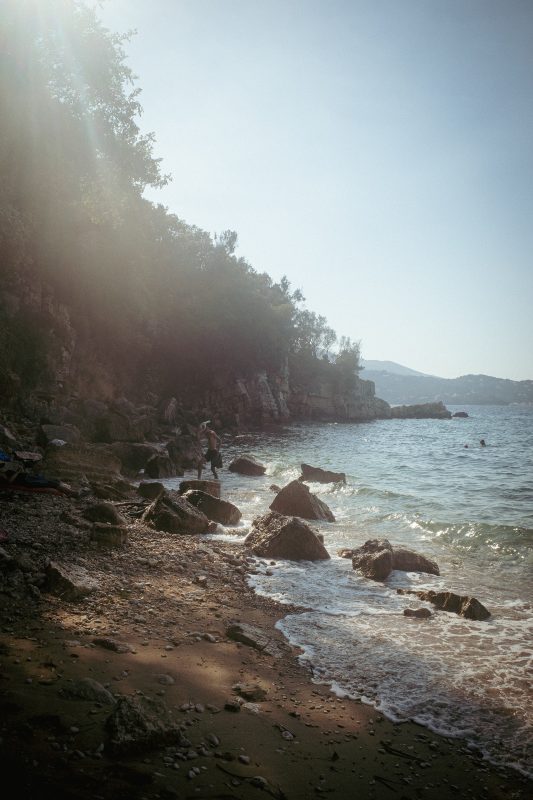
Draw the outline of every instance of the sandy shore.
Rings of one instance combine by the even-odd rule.
[[[245,580],[253,564],[243,559],[240,546],[212,541],[204,537],[177,536],[153,531],[138,522],[139,505],[121,506],[129,521],[127,545],[106,550],[91,543],[88,529],[76,521],[81,501],[54,496],[23,494],[0,497],[0,525],[10,537],[1,545],[9,560],[0,562],[5,578],[0,596],[0,679],[1,761],[4,787],[12,778],[16,797],[31,798],[259,798],[263,796],[292,799],[328,796],[339,798],[494,798],[523,800],[531,796],[532,784],[517,773],[493,767],[465,749],[463,742],[441,738],[414,724],[392,725],[371,707],[333,695],[326,686],[314,684],[308,671],[298,663],[298,651],[290,647],[273,625],[288,609],[253,595]],[[106,723],[114,706],[69,696],[71,688],[90,677],[116,696],[150,698],[164,705],[180,728],[179,739],[154,748],[141,748],[134,754],[111,753]],[[98,589],[81,602],[71,603],[35,588],[44,564],[49,558],[82,566],[98,583]],[[228,638],[228,629],[235,623],[253,626],[260,649]]]

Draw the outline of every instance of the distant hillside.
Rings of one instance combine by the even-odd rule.
[[[365,370],[365,375],[361,375],[364,379],[368,371],[384,371],[392,374],[403,375],[416,375],[421,376],[425,374],[404,366],[393,361],[379,360],[371,360],[361,359],[361,363]]]
[[[469,404],[501,404],[520,403],[533,404],[533,380],[515,381],[483,375],[467,375],[452,379],[448,379],[420,374],[400,374],[390,371],[365,368],[361,373],[361,377],[374,382],[377,396],[394,405],[432,402],[440,400],[446,404],[456,405]],[[372,362],[384,364],[388,362]]]

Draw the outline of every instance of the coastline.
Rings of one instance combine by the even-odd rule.
[[[327,686],[315,684],[308,670],[298,663],[298,650],[288,644],[274,624],[292,609],[254,594],[245,581],[254,564],[241,559],[240,546],[196,536],[180,536],[153,531],[137,521],[135,503],[120,508],[128,517],[128,543],[119,549],[100,548],[91,543],[88,532],[71,524],[80,501],[45,495],[17,495],[3,501],[2,525],[10,537],[1,545],[23,576],[33,560],[54,559],[83,566],[98,583],[98,589],[81,602],[71,603],[49,594],[25,595],[24,580],[0,594],[2,623],[0,650],[1,757],[5,783],[10,776],[26,798],[108,798],[257,797],[260,790],[273,797],[298,798],[332,796],[453,798],[458,796],[525,800],[531,793],[531,782],[516,771],[496,768],[466,749],[463,741],[444,739],[413,723],[393,724],[373,708],[356,701],[337,697]],[[150,697],[168,708],[190,744],[161,746],[119,756],[110,754],[104,725],[111,709],[99,703],[67,697],[71,684],[89,676],[117,695]],[[235,623],[253,626],[259,637],[259,649],[228,638],[228,628]],[[238,699],[235,684],[253,685],[241,690],[252,700]],[[127,644],[126,653],[108,649],[109,642]]]

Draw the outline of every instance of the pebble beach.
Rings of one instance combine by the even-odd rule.
[[[80,515],[86,501],[56,496],[11,494],[2,499],[2,588],[0,595],[0,660],[1,758],[5,783],[9,780],[25,798],[255,798],[365,797],[372,798],[525,798],[531,795],[531,782],[515,771],[493,767],[460,741],[440,737],[413,723],[393,724],[368,705],[332,693],[328,687],[313,682],[311,672],[297,660],[301,651],[289,645],[274,624],[292,610],[253,593],[247,581],[259,565],[243,553],[243,544],[156,532],[139,521],[143,504],[135,501],[116,505],[127,520],[127,543],[112,549],[96,545]],[[161,735],[113,747],[111,718],[120,700],[158,708],[170,727]],[[39,590],[40,576],[50,559],[85,572],[95,584],[92,593],[76,602]]]

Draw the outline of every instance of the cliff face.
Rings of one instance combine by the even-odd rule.
[[[299,419],[318,420],[366,421],[378,418],[390,418],[390,406],[384,401],[375,397],[375,388],[373,382],[355,378],[349,390],[340,391],[333,381],[317,380],[307,387],[293,387],[289,397],[289,406],[292,416]]]
[[[131,354],[112,352],[112,342],[105,353],[95,343],[96,336],[87,320],[58,300],[47,286],[21,279],[17,285],[0,291],[0,311],[12,341],[4,346],[4,359],[0,366],[3,372],[0,390],[0,401],[3,406],[17,409],[36,421],[46,419],[59,423],[72,423],[82,428],[91,440],[137,440],[137,420],[142,419],[145,433],[147,408],[160,409],[169,403],[168,391],[164,389],[164,376],[133,369]],[[328,362],[307,362],[304,368],[285,359],[274,373],[259,369],[254,373],[240,376],[219,374],[214,364],[211,385],[207,391],[177,385],[171,389],[177,405],[204,419],[211,419],[222,428],[237,429],[295,420],[364,421],[410,415],[408,411],[397,411],[375,396],[375,383],[343,372]],[[116,435],[116,420],[127,419],[126,434]],[[20,357],[9,359],[9,349],[20,347]],[[137,403],[125,411],[126,397]]]

